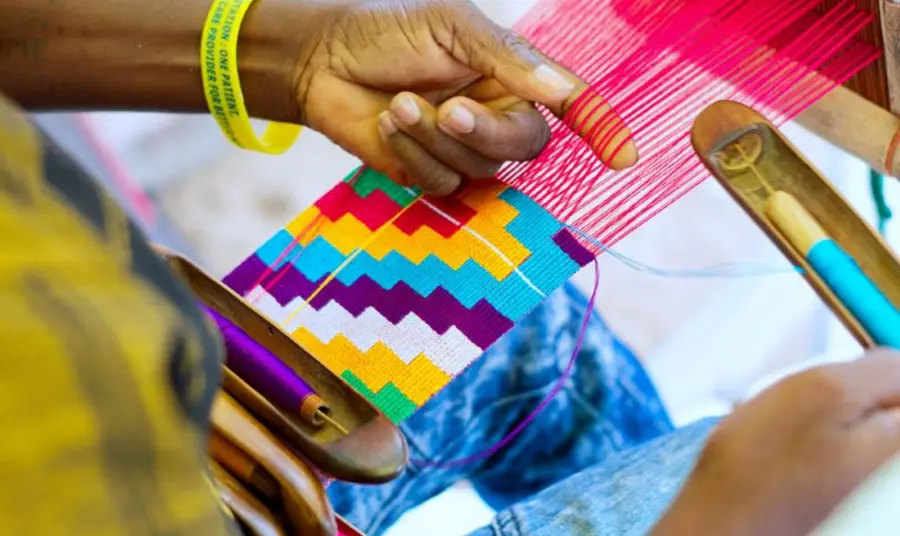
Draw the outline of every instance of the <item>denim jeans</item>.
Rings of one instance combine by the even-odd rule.
[[[476,531],[472,536],[534,536],[645,535],[671,501],[691,469],[714,423],[709,420],[675,431],[655,388],[633,352],[615,337],[599,315],[593,312],[580,354],[564,389],[534,422],[507,447],[491,457],[465,465],[446,464],[484,451],[500,440],[535,408],[557,382],[572,354],[588,301],[570,284],[557,291],[487,352],[484,356],[402,425],[413,459],[432,464],[412,464],[405,474],[390,483],[376,487],[334,482],[328,492],[336,510],[370,536],[379,536],[406,512],[462,480],[470,481],[485,501],[499,512],[492,525]]]

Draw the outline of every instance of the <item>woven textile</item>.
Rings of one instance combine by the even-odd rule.
[[[396,423],[405,419],[454,378],[555,289],[594,258],[557,219],[519,191],[495,180],[474,182],[451,198],[422,198],[416,190],[399,186],[374,171],[367,170],[352,174],[278,232],[225,278],[225,284],[246,298],[334,373],[340,376]]]

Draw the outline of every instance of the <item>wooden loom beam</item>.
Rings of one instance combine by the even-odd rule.
[[[900,118],[844,87],[837,87],[798,116],[796,120],[799,124],[833,144],[864,161],[877,171],[892,176],[900,171],[900,148],[894,147],[893,155],[889,155],[900,125]]]
[[[834,90],[797,117],[797,122],[821,137],[864,161],[877,171],[892,176],[900,173],[900,151],[897,146],[900,142],[900,62],[900,0],[854,0],[857,6],[875,15],[877,19],[860,33],[860,39],[884,51],[881,57],[851,79],[845,85]],[[825,0],[818,8],[821,12],[833,8],[843,0]]]
[[[889,58],[882,56],[847,82],[846,86],[882,108],[890,109],[890,93],[886,69]],[[893,10],[886,9],[890,0],[855,0],[855,4],[860,8],[877,16],[877,20],[863,29],[859,35],[859,39],[880,49],[886,49],[885,37],[889,37],[891,32],[884,32],[883,23],[888,18],[883,16],[881,12],[893,13]],[[825,0],[818,7],[819,12],[824,13],[847,1],[845,0]],[[891,5],[897,7],[896,3]]]
[[[848,81],[846,86],[878,106],[896,113],[900,113],[900,46],[897,41],[900,36],[900,0],[854,0],[857,7],[875,15],[875,21],[860,32],[859,39],[875,47],[884,51],[883,55]],[[821,14],[840,5],[847,0],[824,0],[817,8]]]
[[[883,66],[884,72],[884,78],[888,99],[884,107],[895,114],[900,114],[900,0],[882,0],[878,12],[880,19],[880,30],[882,35],[883,55],[879,60],[879,65]]]

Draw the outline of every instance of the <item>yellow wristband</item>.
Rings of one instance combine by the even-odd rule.
[[[269,154],[280,154],[289,148],[296,140],[302,128],[297,125],[273,122],[269,124],[262,138],[258,138],[253,130],[240,86],[237,57],[237,45],[241,23],[253,0],[214,0],[204,25],[201,49],[203,85],[209,109],[225,136],[239,147]]]

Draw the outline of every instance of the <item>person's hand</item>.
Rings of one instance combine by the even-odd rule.
[[[458,187],[463,178],[492,177],[504,161],[523,161],[536,157],[549,139],[549,126],[532,102],[541,103],[560,118],[588,87],[584,81],[543,56],[518,37],[494,24],[468,0],[366,0],[343,3],[319,21],[315,39],[308,39],[295,80],[302,121],[376,169],[403,184],[415,184],[431,195],[447,194]],[[599,157],[612,168],[621,169],[634,164],[638,156],[627,129],[599,96],[589,95],[592,101],[583,107],[581,134],[589,133]],[[604,127],[588,130],[602,120]]]
[[[874,471],[900,450],[900,353],[877,351],[856,362],[821,367],[790,377],[766,391],[725,419],[713,434],[695,469],[678,498],[653,532],[653,536],[679,536],[701,534],[720,536],[799,536],[808,534],[826,519],[838,505]]]

